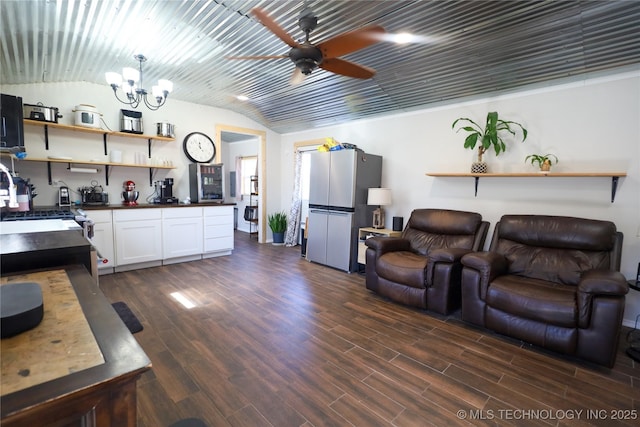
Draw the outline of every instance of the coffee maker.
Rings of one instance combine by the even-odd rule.
[[[170,204],[177,203],[177,198],[173,197],[173,178],[166,178],[164,181],[155,181],[155,192],[154,203],[161,204]]]

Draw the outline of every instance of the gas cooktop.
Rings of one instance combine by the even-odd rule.
[[[18,212],[3,212],[0,217],[0,220],[5,221],[37,220],[44,219],[75,219],[76,214],[72,211],[68,210],[49,209],[47,210],[37,210]]]

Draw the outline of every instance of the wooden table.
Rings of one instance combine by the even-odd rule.
[[[136,405],[136,380],[152,366],[147,356],[113,309],[84,267],[75,265],[57,269],[33,272],[2,277],[2,282],[32,281],[40,284],[43,289],[45,314],[42,323],[35,328],[14,337],[2,340],[2,378],[0,404],[2,427],[36,426],[135,426],[137,422]]]

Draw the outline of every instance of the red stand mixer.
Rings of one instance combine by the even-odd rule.
[[[122,196],[124,200],[122,205],[129,206],[137,206],[137,200],[139,196],[139,192],[135,190],[135,182],[129,180],[124,182],[123,187],[124,191],[122,192]]]

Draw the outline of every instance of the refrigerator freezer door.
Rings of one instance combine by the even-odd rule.
[[[350,271],[352,227],[353,213],[348,213],[330,211],[328,217],[326,260],[326,265],[345,271]]]
[[[352,235],[352,230],[353,214],[349,213],[316,209],[310,209],[309,214],[307,248],[307,259],[311,261],[346,271],[350,271],[352,247],[351,243]]]
[[[328,211],[324,210],[310,209],[309,212],[307,245],[306,252],[306,256],[307,260],[322,264],[326,264],[327,232],[328,226]]]

